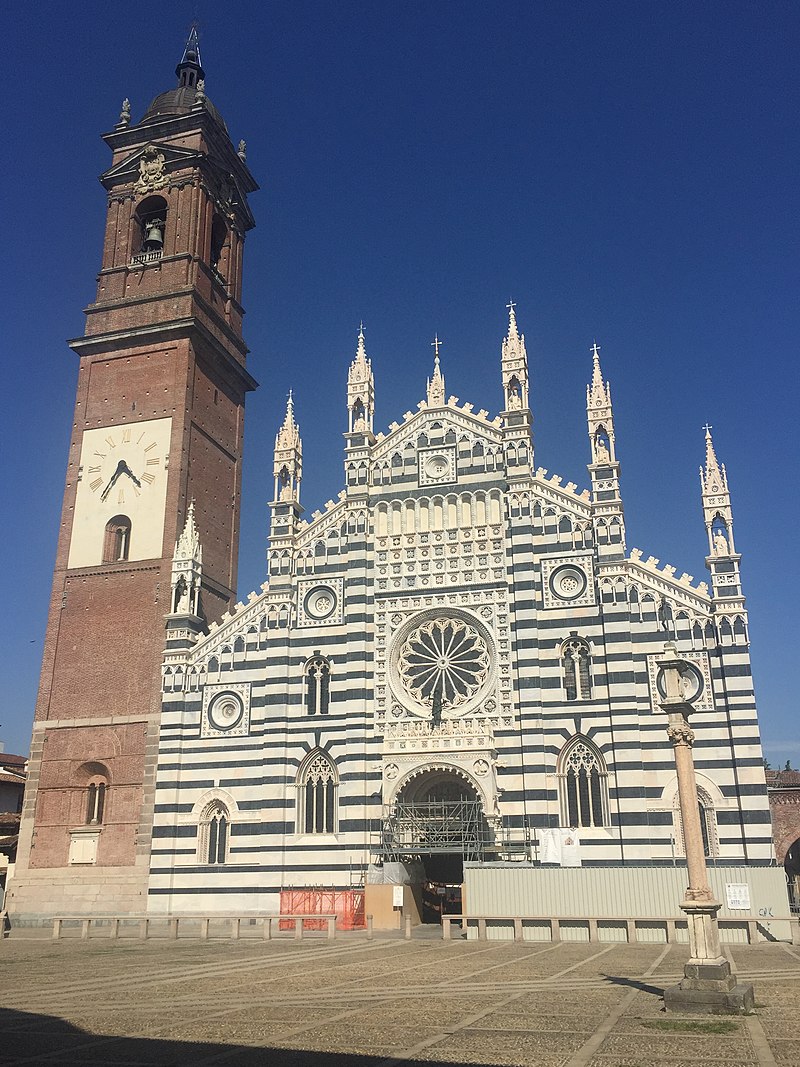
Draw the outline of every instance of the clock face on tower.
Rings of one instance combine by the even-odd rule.
[[[159,558],[162,554],[168,459],[172,419],[166,418],[86,430],[83,437],[68,566],[72,568],[94,566],[107,562]]]

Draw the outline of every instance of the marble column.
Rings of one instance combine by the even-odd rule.
[[[680,906],[687,919],[690,956],[684,968],[684,979],[678,984],[666,989],[664,994],[665,1008],[669,1011],[718,1013],[745,1013],[754,1008],[754,993],[752,984],[739,982],[720,946],[717,914],[721,906],[709,886],[693,757],[694,732],[688,724],[693,705],[686,699],[684,678],[689,665],[679,657],[675,644],[666,643],[663,657],[658,662],[659,678],[664,699],[660,704],[668,719],[667,732],[673,747],[688,874],[688,886]]]

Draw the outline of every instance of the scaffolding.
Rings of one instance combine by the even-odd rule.
[[[414,802],[399,801],[392,807],[386,809],[378,827],[373,827],[371,834],[371,851],[375,862],[398,862],[427,855],[444,854],[458,855],[468,862],[504,861],[529,862],[533,859],[532,835],[529,826],[512,827],[504,822],[493,827],[486,818],[481,801],[461,800]]]

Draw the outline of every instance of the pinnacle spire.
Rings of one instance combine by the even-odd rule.
[[[180,86],[194,87],[206,77],[203,69],[200,52],[198,26],[197,22],[193,22],[190,27],[189,33],[184,47],[182,57],[176,69],[176,74]]]
[[[295,419],[293,394],[291,389],[287,396],[286,413],[283,422],[276,435],[274,454],[275,500],[299,502],[299,484],[302,477],[302,444],[299,428]]]
[[[356,355],[353,365],[360,368],[369,366],[369,362],[366,351],[365,342],[364,325],[362,320],[359,327]]]
[[[701,480],[703,492],[715,493],[722,491],[727,492],[727,481],[725,467],[719,464],[715,451],[711,434],[712,426],[706,422],[704,427],[706,451],[705,467],[701,469]]]
[[[610,387],[603,377],[599,354],[601,348],[595,340],[590,348],[592,355],[593,366],[591,383],[587,387],[587,409],[603,407],[610,407],[611,403]]]
[[[184,527],[176,543],[174,559],[191,560],[198,558],[198,553],[200,549],[199,533],[195,522],[195,502],[193,497],[188,506]]]
[[[444,376],[441,370],[439,355],[439,348],[442,343],[437,334],[431,344],[435,351],[434,362],[434,370],[431,378],[427,380],[427,402],[429,406],[439,406],[444,405],[445,399],[445,383]]]
[[[370,360],[367,355],[363,320],[359,327],[356,354],[349,367],[347,381],[348,433],[372,433],[374,406],[374,378]]]
[[[509,302],[506,306],[509,312],[509,320],[508,339],[515,339],[519,337],[518,329],[515,312],[515,302],[511,298]]]
[[[282,426],[279,431],[279,436],[285,433],[291,435],[297,432],[297,426],[294,414],[293,390],[289,389],[287,396],[286,413]]]
[[[593,386],[601,385],[602,387],[603,382],[599,356],[600,347],[595,340],[591,348],[593,359],[593,375],[592,382]]]

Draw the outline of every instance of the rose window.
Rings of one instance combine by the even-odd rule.
[[[401,647],[397,667],[407,693],[420,703],[432,703],[435,696],[439,696],[444,707],[457,707],[470,699],[482,688],[489,674],[490,657],[486,642],[477,630],[459,618],[435,618],[420,625],[410,633]]]

